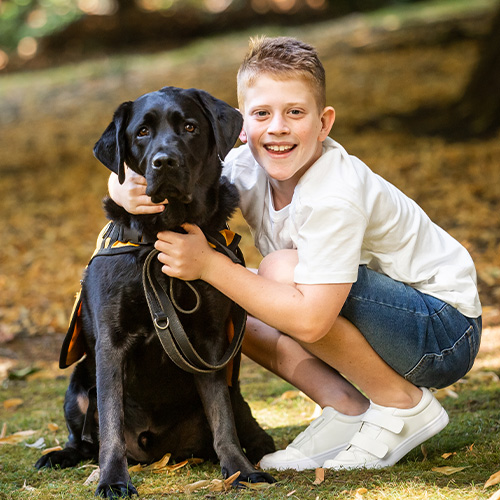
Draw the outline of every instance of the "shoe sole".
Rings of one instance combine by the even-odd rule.
[[[327,460],[335,458],[340,452],[347,447],[349,443],[347,442],[335,448],[321,454],[287,463],[273,464],[266,465],[265,460],[264,463],[260,462],[260,469],[265,470],[273,469],[279,471],[287,470],[291,469],[297,471],[309,470],[318,468],[323,466],[324,462]]]

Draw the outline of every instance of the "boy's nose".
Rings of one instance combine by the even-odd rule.
[[[284,117],[279,114],[273,116],[268,128],[268,133],[276,135],[281,135],[286,134],[290,132],[289,128]]]

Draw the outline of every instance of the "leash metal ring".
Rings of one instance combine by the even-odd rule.
[[[164,330],[168,328],[169,326],[169,318],[165,318],[167,319],[165,320],[161,320],[162,322],[164,321],[164,324],[161,324],[160,323],[156,317],[154,320],[153,320],[156,327],[162,330]]]

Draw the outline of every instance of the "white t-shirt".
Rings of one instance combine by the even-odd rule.
[[[232,150],[225,159],[223,173],[237,188],[240,194],[240,208],[251,229],[256,246],[264,256],[279,249],[297,249],[299,261],[294,273],[295,282],[303,284],[352,283],[357,279],[358,266],[362,264],[448,303],[469,317],[478,317],[482,312],[477,290],[474,264],[467,250],[440,227],[433,223],[419,206],[391,184],[373,172],[359,159],[348,154],[343,147],[330,138],[324,140],[322,156],[299,180],[290,204],[277,212],[273,206],[271,190],[266,173],[257,163],[246,145]]]

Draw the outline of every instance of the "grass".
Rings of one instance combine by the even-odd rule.
[[[446,397],[442,401],[450,416],[450,423],[441,433],[413,451],[394,467],[377,471],[326,472],[324,483],[314,485],[315,471],[308,471],[300,473],[289,471],[273,473],[278,483],[270,488],[241,491],[213,492],[204,489],[190,494],[192,498],[313,499],[333,498],[337,499],[438,499],[457,500],[488,499],[495,488],[483,489],[485,481],[500,468],[500,451],[497,444],[500,427],[498,408],[500,397],[500,387],[493,376],[480,376],[485,373],[477,370],[454,387],[458,398]],[[27,380],[9,380],[4,383],[1,399],[19,398],[25,401],[16,409],[0,408],[0,422],[6,423],[6,435],[23,430],[36,430],[35,434],[24,440],[30,444],[43,437],[48,448],[64,442],[67,436],[62,411],[63,399],[68,380],[66,372],[45,370]],[[96,484],[84,485],[85,481],[93,470],[92,464],[86,464],[74,469],[37,471],[33,465],[42,452],[19,444],[1,446],[0,499],[84,499],[91,498]],[[252,408],[254,414],[275,440],[278,447],[283,447],[304,428],[315,408],[314,404],[285,382],[266,372],[249,360],[244,360],[241,376],[243,391]],[[150,472],[131,473],[133,481],[143,499],[186,498],[184,487],[197,481],[221,479],[219,465],[207,462],[200,465],[188,465],[174,472],[157,474]],[[457,468],[457,472],[447,475],[432,469],[445,466]],[[49,430],[49,424],[57,424],[57,431]],[[452,454],[444,459],[443,454]]]

